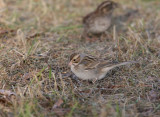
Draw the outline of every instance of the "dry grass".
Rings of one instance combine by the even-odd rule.
[[[103,0],[95,0],[94,2],[91,0],[22,0],[1,0],[0,5],[0,89],[8,90],[17,94],[12,97],[0,92],[0,116],[17,117],[34,117],[64,116],[71,117],[90,116],[98,116],[102,117],[111,116],[125,116],[129,117],[136,116],[156,116],[160,115],[160,13],[159,0],[116,0],[122,6],[115,11],[115,24],[111,28],[109,32],[109,38],[103,37],[103,41],[97,41],[91,44],[81,41],[80,38],[82,32],[81,19],[86,13],[91,11]],[[98,57],[120,61],[125,61],[134,60],[139,61],[140,65],[133,65],[120,68],[113,71],[107,75],[105,79],[98,81],[94,84],[77,79],[77,81],[67,65],[69,55],[73,52],[84,52]],[[128,13],[130,15],[123,15]],[[136,12],[133,10],[139,10]]]

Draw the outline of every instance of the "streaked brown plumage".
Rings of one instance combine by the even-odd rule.
[[[113,10],[118,6],[117,3],[116,3],[112,1],[109,0],[102,2],[97,8],[96,10],[90,13],[83,18],[83,25],[84,27],[83,36],[86,36],[90,34],[100,34],[104,32],[110,27],[111,23]]]
[[[91,80],[96,81],[94,80],[99,80],[105,77],[106,74],[112,69],[116,67],[133,63],[137,63],[133,61],[119,63],[115,63],[106,61],[102,61],[96,58],[89,56],[85,54],[80,54],[76,53],[71,55],[70,60],[69,66],[70,66],[72,72],[78,77],[83,80]]]

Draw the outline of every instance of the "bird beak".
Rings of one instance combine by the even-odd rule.
[[[71,60],[68,65],[70,67],[72,64]]]

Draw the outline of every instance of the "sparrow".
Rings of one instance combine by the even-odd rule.
[[[130,64],[133,63],[138,63],[134,61],[123,62],[121,63],[117,63],[101,60],[99,59],[88,55],[83,53],[79,54],[80,53],[73,53],[70,57],[70,59],[69,66],[72,72],[78,77],[83,80],[92,80],[94,82],[97,80],[103,79],[109,71],[113,69],[114,68],[124,65]]]
[[[90,13],[84,17],[82,21],[84,29],[83,32],[82,37],[85,37],[93,34],[98,35],[96,34],[101,34],[107,30],[110,26],[112,22],[111,23],[112,18],[112,14],[114,10],[118,5],[118,4],[112,1],[108,0],[103,2],[96,8],[96,10]]]

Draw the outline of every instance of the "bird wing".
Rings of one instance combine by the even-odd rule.
[[[78,64],[83,64],[85,66],[85,70],[89,70],[97,68],[97,67],[100,63],[97,58],[96,58],[89,56],[85,56],[81,62]]]

